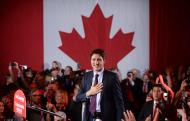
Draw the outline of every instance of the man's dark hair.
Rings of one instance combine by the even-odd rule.
[[[100,55],[104,60],[105,58],[105,53],[103,49],[95,49],[91,52],[90,56],[91,58],[93,54],[97,54]]]
[[[73,71],[73,68],[71,66],[67,66],[65,67],[70,69],[70,71]]]

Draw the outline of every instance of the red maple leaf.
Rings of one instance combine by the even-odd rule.
[[[73,29],[71,33],[61,32],[62,31],[59,32],[62,42],[62,46],[58,47],[76,62],[80,64],[82,69],[89,69],[91,68],[90,63],[90,54],[93,49],[98,48],[103,48],[106,53],[106,59],[105,68],[113,68],[117,67],[117,63],[131,51],[135,48],[135,47],[131,45],[132,40],[133,38],[134,32],[128,33],[123,33],[121,29],[114,35],[112,39],[109,38],[112,21],[113,15],[107,18],[105,18],[98,4],[97,4],[92,13],[89,17],[82,16],[82,19],[84,27],[85,34],[85,38],[82,38],[74,28]]]

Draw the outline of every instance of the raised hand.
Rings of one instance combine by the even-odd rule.
[[[156,84],[160,84],[159,83],[160,80],[158,76],[156,79]]]
[[[123,112],[124,118],[124,120],[122,118],[122,121],[132,121],[136,121],[135,117],[133,113],[131,111],[127,110],[126,112]]]

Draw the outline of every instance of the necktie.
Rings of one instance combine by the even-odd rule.
[[[144,82],[143,87],[143,92],[146,93],[148,92],[148,86],[147,82]]]
[[[93,95],[91,98],[90,105],[89,109],[92,114],[96,111],[96,95]],[[95,77],[94,85],[98,84],[98,76],[100,75],[96,74]]]

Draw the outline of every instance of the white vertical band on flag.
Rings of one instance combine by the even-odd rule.
[[[134,32],[134,36],[133,38],[132,45],[136,47],[129,54],[119,61],[118,66],[122,74],[123,79],[125,77],[127,72],[132,68],[137,68],[142,72],[149,67],[149,0],[103,0],[99,1],[89,0],[80,0],[82,1],[74,0],[44,0],[44,60],[45,68],[48,68],[52,61],[55,60],[61,62],[63,67],[69,65],[75,68],[78,64],[67,55],[58,48],[60,46],[63,44],[60,38],[59,31],[67,32],[70,33],[74,27],[81,37],[85,37],[83,24],[82,21],[82,15],[89,17],[97,3],[99,4],[102,11],[105,17],[113,16],[112,24],[110,34],[111,39],[117,32],[120,28],[124,33]]]

